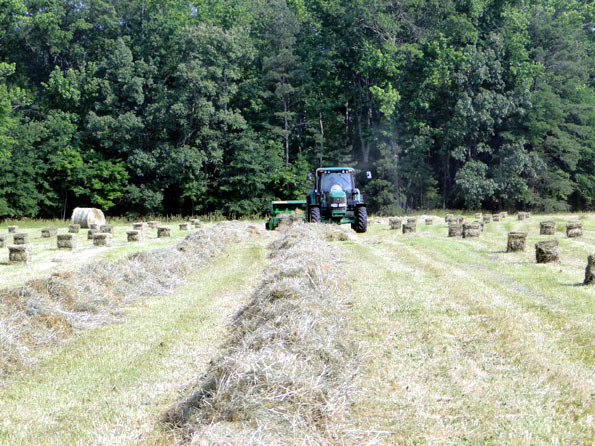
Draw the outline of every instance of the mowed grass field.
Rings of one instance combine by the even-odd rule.
[[[350,397],[349,436],[363,444],[408,445],[595,445],[595,287],[582,286],[587,255],[595,251],[595,216],[535,216],[520,222],[512,214],[505,221],[488,224],[479,239],[448,238],[446,223],[437,217],[429,227],[420,218],[415,235],[393,231],[385,224],[371,225],[368,232],[333,244],[340,256],[328,258],[343,270],[349,301],[348,322],[353,340],[362,347],[362,364],[356,378],[358,391]],[[216,260],[192,274],[187,284],[171,295],[150,297],[127,307],[122,322],[87,331],[58,348],[38,353],[45,358],[33,368],[0,384],[0,444],[175,444],[173,434],[160,424],[164,413],[204,371],[223,341],[231,315],[245,303],[266,272],[268,244],[279,235],[269,232],[255,240],[231,245]],[[57,267],[77,267],[76,251],[71,265],[51,261],[56,252],[41,262],[43,253],[29,266],[0,265],[0,281],[12,287],[26,277],[47,274]],[[129,247],[123,239],[111,248],[83,248],[102,253],[97,257],[107,262],[136,249],[146,249],[154,243],[172,243],[184,234],[175,233],[170,241],[146,240],[143,246]],[[558,238],[562,254],[558,263],[539,265],[535,263],[534,242]],[[507,231],[528,231],[526,252],[506,254]],[[569,218],[580,218],[586,228],[583,238],[566,239],[564,225]],[[552,218],[559,223],[556,236],[539,236],[539,221]],[[53,268],[35,270],[36,262],[57,264]]]

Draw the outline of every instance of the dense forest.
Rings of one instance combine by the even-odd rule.
[[[94,205],[116,215],[223,213],[230,216],[264,213],[270,199],[303,198],[309,185],[305,174],[319,164],[355,166],[370,212],[389,214],[418,208],[520,209],[546,211],[595,208],[595,3],[591,0],[45,0],[0,0],[0,216],[66,216],[75,205]],[[365,181],[368,169],[374,179]]]

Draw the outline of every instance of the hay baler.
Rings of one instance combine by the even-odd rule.
[[[294,221],[298,220],[305,221],[305,211],[307,206],[307,202],[302,200],[291,200],[287,201],[272,201],[271,204],[269,213],[270,215],[269,219],[265,224],[265,228],[268,230],[272,230],[276,228],[281,224],[290,224]]]
[[[274,229],[285,221],[302,220],[314,223],[321,223],[350,224],[353,230],[359,233],[367,232],[367,209],[361,193],[355,185],[354,169],[347,167],[331,167],[329,168],[318,168],[315,173],[315,183],[314,187],[307,196],[305,201],[298,200],[288,201],[272,201],[270,211],[270,217],[266,224],[266,229]],[[302,215],[303,211],[307,212],[305,216]]]

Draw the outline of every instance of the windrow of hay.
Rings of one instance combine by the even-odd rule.
[[[264,231],[248,223],[223,222],[210,229],[193,232],[175,246],[139,252],[115,262],[90,264],[76,272],[55,274],[50,277],[27,282],[24,286],[13,289],[0,290],[0,380],[8,373],[20,370],[32,362],[31,351],[37,347],[50,345],[68,337],[78,330],[92,328],[118,319],[119,306],[142,296],[161,295],[172,291],[184,282],[184,277],[205,264],[221,252],[228,243],[248,240]]]
[[[220,356],[211,362],[205,374],[196,385],[183,393],[190,395],[167,412],[164,422],[172,428],[177,442],[197,445],[317,445],[349,443],[345,428],[347,421],[347,407],[355,390],[360,360],[357,346],[351,342],[346,322],[347,302],[341,300],[342,274],[337,264],[338,258],[334,248],[325,241],[329,239],[329,225],[310,225],[298,224],[286,230],[271,246],[271,261],[263,279],[249,303],[236,314],[232,321],[228,338],[222,347]]]

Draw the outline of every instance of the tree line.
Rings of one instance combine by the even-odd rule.
[[[95,206],[119,215],[223,213],[229,217],[263,213],[271,199],[302,198],[309,186],[305,173],[319,165],[354,165],[370,211],[387,214],[420,208],[518,209],[552,211],[595,208],[595,3],[579,0],[0,0],[0,217],[65,216],[75,205]],[[373,180],[365,181],[365,171],[373,172]]]

